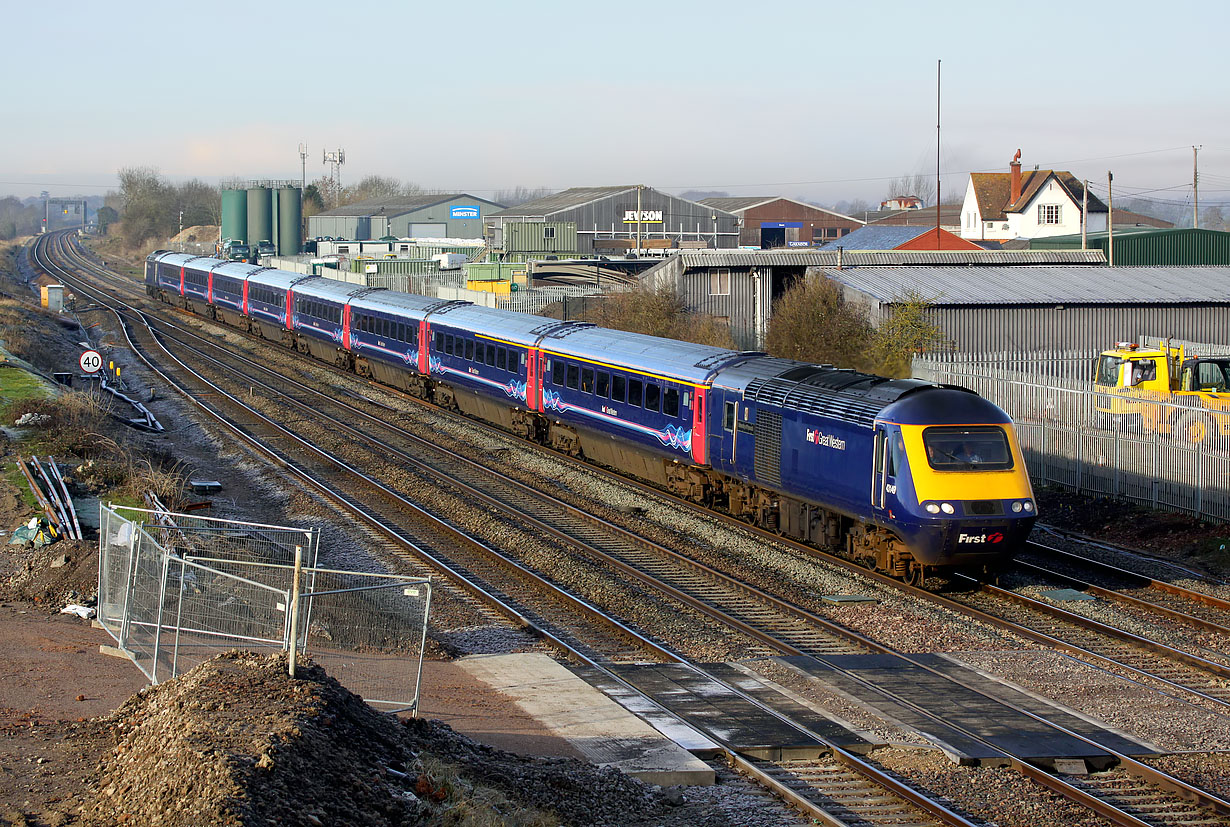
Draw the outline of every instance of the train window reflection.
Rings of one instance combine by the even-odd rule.
[[[635,379],[628,379],[628,393],[627,400],[628,404],[640,407],[642,403],[642,381]]]
[[[934,427],[923,429],[923,439],[929,464],[934,470],[949,471],[971,471],[1004,470],[1013,468],[1013,461],[1006,435],[1002,428],[995,426],[972,426],[968,427]]]

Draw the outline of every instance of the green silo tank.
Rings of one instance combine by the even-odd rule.
[[[247,189],[247,235],[249,244],[255,245],[261,241],[272,241],[273,237],[272,200],[272,190],[265,187]]]
[[[224,189],[221,194],[222,215],[221,232],[222,239],[234,239],[246,243],[248,239],[248,206],[246,190]]]
[[[302,190],[296,186],[277,189],[278,221],[278,237],[277,242],[280,255],[295,255],[301,252],[303,239],[302,218]]]

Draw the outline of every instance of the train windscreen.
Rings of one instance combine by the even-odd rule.
[[[929,464],[934,469],[940,471],[975,471],[1004,470],[1013,468],[1013,458],[1004,429],[997,426],[969,426],[965,427],[931,427],[923,430],[923,439]]]

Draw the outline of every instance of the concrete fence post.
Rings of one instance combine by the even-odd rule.
[[[300,585],[300,580],[302,569],[302,545],[296,545],[295,550],[292,589],[289,610],[290,614],[289,621],[290,630],[289,635],[289,647],[288,668],[290,677],[295,677],[298,640],[298,628]]]

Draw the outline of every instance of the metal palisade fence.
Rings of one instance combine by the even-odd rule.
[[[914,357],[913,377],[970,388],[1005,410],[1014,420],[1031,478],[1035,484],[1050,484],[1076,491],[1125,499],[1218,522],[1230,522],[1230,439],[1214,434],[1198,445],[1179,434],[1141,426],[1139,416],[1135,421],[1109,416],[1113,401],[1122,402],[1123,396],[1094,390],[1091,380],[1095,352],[1044,353],[935,353]],[[1228,416],[1205,411],[1196,400],[1189,404],[1159,399],[1146,400],[1151,421],[1177,421],[1186,416]]]
[[[154,683],[170,679],[218,653],[232,649],[289,651],[292,674],[297,657],[306,653],[336,679],[370,702],[400,711],[417,709],[431,585],[425,578],[321,568],[316,565],[318,535],[317,531],[105,505],[101,506],[98,618],[117,644]]]

